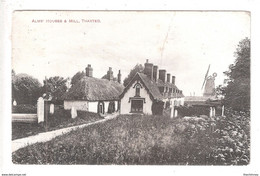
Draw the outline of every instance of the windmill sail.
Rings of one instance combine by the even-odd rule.
[[[203,89],[203,85],[204,86],[207,79],[210,67],[210,65],[209,63],[208,69],[205,76],[204,81],[202,85],[202,88],[200,89]]]

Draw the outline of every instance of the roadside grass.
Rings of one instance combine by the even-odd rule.
[[[62,136],[57,137],[50,141],[43,143],[38,143],[18,150],[12,154],[12,161],[16,164],[91,164],[116,164],[120,165],[124,164],[133,165],[137,164],[142,165],[207,165],[211,164],[209,154],[212,150],[212,146],[214,146],[214,139],[206,126],[208,125],[206,121],[186,121],[183,119],[171,119],[168,117],[160,116],[121,115],[116,118],[111,120],[84,128],[76,130]]]
[[[46,122],[42,123],[29,123],[13,122],[12,125],[12,140],[13,140],[34,135],[44,132],[51,131],[67,127],[74,126],[99,120],[102,118],[98,115],[99,114],[89,112],[79,111],[78,112],[78,116],[74,119],[73,120],[70,116],[70,112],[69,110],[59,109],[55,109],[55,110],[54,114],[48,114],[48,119]]]

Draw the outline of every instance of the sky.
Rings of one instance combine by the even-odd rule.
[[[88,64],[91,64],[93,71],[93,76],[99,78],[106,74],[109,67],[112,67],[115,77],[120,69],[122,74],[122,80],[126,77],[132,68],[137,64],[144,64],[147,58],[153,64],[158,65],[159,69],[165,69],[172,75],[176,76],[176,84],[179,89],[183,90],[185,96],[189,96],[190,94],[201,95],[202,92],[201,87],[209,64],[211,65],[209,74],[218,73],[215,80],[216,85],[223,84],[224,78],[223,72],[228,70],[229,65],[235,62],[234,53],[240,40],[246,37],[250,38],[250,14],[246,12],[236,11],[233,12],[193,11],[79,11],[17,11],[13,13],[12,34],[12,68],[17,73],[26,73],[42,81],[46,75],[48,77],[55,76],[72,77],[77,71],[84,71]],[[73,19],[73,23],[68,21]]]

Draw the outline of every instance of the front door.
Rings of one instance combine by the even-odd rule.
[[[143,113],[143,100],[131,100],[131,112],[134,113]]]

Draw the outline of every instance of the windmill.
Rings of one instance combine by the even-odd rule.
[[[211,74],[209,77],[208,75],[210,67],[210,63],[207,70],[207,71],[205,75],[205,76],[202,86],[201,90],[202,89],[203,89],[204,86],[204,90],[203,95],[204,97],[208,97],[215,96],[215,78],[217,75],[217,73],[213,73],[211,77]]]

